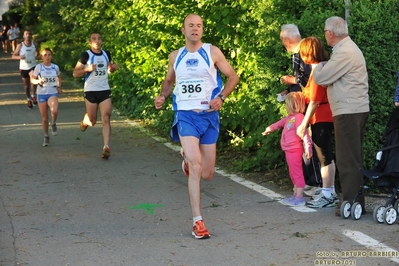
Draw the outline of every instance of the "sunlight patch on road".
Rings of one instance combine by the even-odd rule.
[[[5,129],[6,131],[17,130],[15,129],[22,130],[41,129],[43,124],[39,123],[32,123],[30,124],[12,124],[0,125],[0,129]],[[56,123],[58,127],[64,127],[68,129],[71,128],[75,128],[79,129],[79,121],[75,121],[77,122],[63,122],[59,123],[59,122]],[[113,127],[117,127],[124,126],[126,121],[122,121],[112,120],[111,123]],[[101,128],[102,126],[102,121],[101,120],[96,122],[96,127],[98,124]]]
[[[6,72],[4,73],[0,73],[0,77],[20,77],[20,72]],[[6,83],[9,84],[11,83]]]

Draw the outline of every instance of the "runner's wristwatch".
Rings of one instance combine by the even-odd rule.
[[[220,94],[218,96],[222,101],[223,103],[225,101],[226,97]]]

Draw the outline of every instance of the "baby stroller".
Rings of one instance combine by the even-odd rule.
[[[361,169],[361,173],[366,177],[365,182],[369,180],[374,180],[377,188],[387,191],[392,191],[392,194],[386,202],[385,206],[375,206],[373,213],[373,217],[376,222],[391,225],[396,222],[399,212],[399,108],[395,108],[391,115],[383,136],[384,140],[383,146],[377,153],[376,160],[372,170]],[[360,203],[356,202],[357,195],[352,206],[350,202],[346,201],[343,202],[340,209],[341,217],[346,218],[351,217],[356,220],[360,219],[362,212],[362,208]],[[358,195],[363,194],[361,186]]]

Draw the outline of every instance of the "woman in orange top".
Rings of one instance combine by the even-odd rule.
[[[322,42],[316,37],[307,37],[300,44],[300,55],[304,62],[312,65],[312,70],[307,85],[302,91],[306,98],[307,108],[304,119],[301,124],[297,129],[297,134],[302,138],[309,125],[311,125],[312,139],[317,156],[321,164],[321,172],[323,187],[320,194],[307,203],[308,207],[316,208],[331,207],[336,206],[338,200],[334,185],[335,181],[335,164],[333,159],[332,144],[332,133],[334,129],[332,113],[330,107],[327,96],[327,88],[315,83],[313,79],[313,69],[317,64],[328,60],[328,54]]]

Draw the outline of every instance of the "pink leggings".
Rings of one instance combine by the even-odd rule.
[[[288,165],[289,173],[291,179],[296,188],[304,188],[305,186],[305,181],[303,172],[302,163],[303,149],[294,149],[292,150],[287,150],[285,151],[286,159]]]

